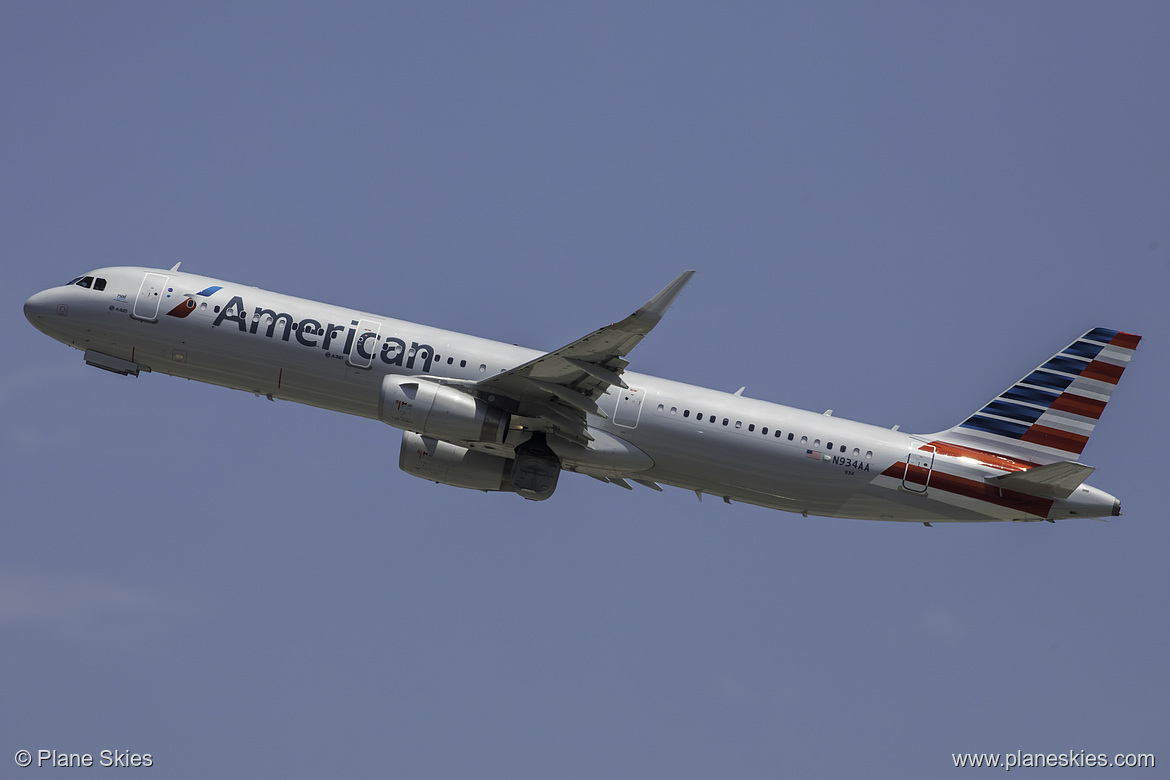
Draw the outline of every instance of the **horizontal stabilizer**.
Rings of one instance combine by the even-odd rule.
[[[999,476],[986,480],[989,484],[1015,491],[1041,497],[1061,499],[1067,499],[1096,469],[1073,461],[1061,461]]]

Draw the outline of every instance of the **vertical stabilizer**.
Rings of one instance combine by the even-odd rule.
[[[1042,464],[1077,461],[1142,337],[1104,328],[1094,328],[1046,361],[957,426],[935,436],[939,440]]]

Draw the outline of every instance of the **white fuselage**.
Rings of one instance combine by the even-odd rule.
[[[912,521],[1038,520],[1071,516],[1098,517],[1116,513],[1116,499],[1086,484],[1066,501],[1009,495],[985,487],[985,479],[1006,473],[1011,463],[937,443],[932,436],[913,435],[627,371],[622,376],[632,393],[613,386],[597,403],[609,417],[588,416],[589,427],[627,442],[650,458],[635,471],[622,472],[621,463],[609,470],[566,457],[566,468],[598,475],[671,485],[722,498],[812,515]],[[379,420],[379,390],[387,373],[476,382],[542,355],[539,351],[182,272],[119,266],[90,272],[106,281],[104,291],[65,285],[36,294],[25,305],[26,315],[39,330],[71,346],[121,359],[149,370]],[[507,456],[515,441],[482,449]]]

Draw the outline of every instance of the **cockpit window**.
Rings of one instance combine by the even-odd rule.
[[[89,276],[75,278],[66,286],[76,285],[88,289],[93,289],[97,291],[102,291],[106,289],[107,282],[104,278]]]

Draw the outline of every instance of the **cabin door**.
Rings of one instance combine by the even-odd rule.
[[[903,488],[909,491],[919,493],[926,493],[933,470],[933,463],[936,452],[934,445],[923,445],[922,447],[909,452],[902,484]]]
[[[360,368],[369,368],[379,348],[380,323],[371,320],[361,319],[356,328],[356,335],[347,360],[349,365]]]
[[[168,277],[163,275],[152,273],[146,273],[135,301],[132,313],[133,318],[151,322],[157,321],[159,308],[164,294]]]

